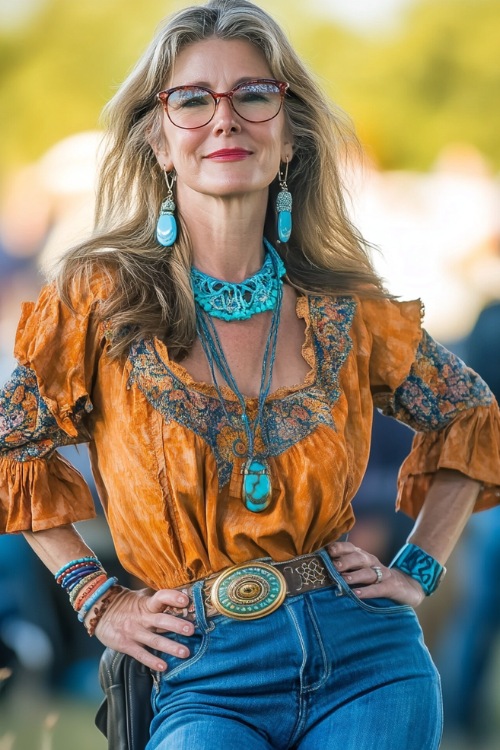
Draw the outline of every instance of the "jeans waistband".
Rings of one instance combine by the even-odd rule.
[[[272,612],[288,597],[336,584],[319,552],[302,555],[282,562],[277,562],[267,559],[252,560],[226,569],[205,579],[202,588],[205,614],[207,618],[222,614],[238,619],[256,619]],[[190,598],[189,607],[182,608],[167,606],[165,612],[194,622],[196,618],[191,584],[178,588]]]

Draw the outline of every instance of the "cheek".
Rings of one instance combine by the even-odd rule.
[[[196,156],[202,141],[199,131],[190,131],[177,128],[168,121],[164,124],[163,131],[165,146],[165,151],[171,164],[178,172],[184,163],[190,162],[192,167],[192,161]]]
[[[267,168],[268,171],[273,172],[277,174],[280,166],[283,148],[281,140],[278,135],[277,137],[266,144],[262,151],[263,163]]]

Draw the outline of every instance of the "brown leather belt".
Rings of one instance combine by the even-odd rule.
[[[286,597],[329,586],[335,583],[319,553],[313,553],[282,562],[265,561],[257,560],[233,566],[205,579],[203,586],[203,594],[205,613],[208,618],[221,614],[236,619],[256,619],[269,614],[279,607]],[[185,609],[171,606],[166,607],[165,612],[195,622],[195,608],[191,586],[178,587],[182,592],[187,594],[191,602]]]

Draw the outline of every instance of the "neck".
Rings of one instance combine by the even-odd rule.
[[[182,217],[190,237],[193,253],[193,265],[199,270],[213,277],[232,282],[240,282],[252,275],[261,268],[264,256],[263,237],[265,217],[267,208],[267,191],[238,196],[222,197],[209,196],[192,193],[185,197],[179,194],[178,202],[182,209]]]

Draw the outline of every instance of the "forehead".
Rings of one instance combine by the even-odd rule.
[[[263,52],[249,41],[237,39],[229,40],[211,38],[206,40],[192,43],[183,48],[177,56],[168,85],[173,86],[195,83],[207,85],[212,88],[216,89],[222,85],[230,87],[244,78],[273,77]]]

